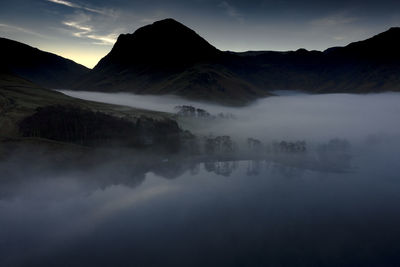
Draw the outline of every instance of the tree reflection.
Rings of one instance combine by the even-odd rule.
[[[209,161],[204,163],[204,167],[207,172],[211,172],[216,174],[228,177],[229,176],[237,169],[238,165],[236,161],[217,161],[213,162]]]
[[[256,176],[266,172],[275,173],[285,177],[300,177],[305,170],[324,172],[346,172],[351,170],[351,146],[346,140],[334,139],[304,151],[304,143],[293,142],[295,152],[286,151],[286,147],[293,147],[288,142],[285,147],[285,152],[275,152],[269,149],[256,139],[247,139],[248,148],[244,151],[237,148],[229,136],[209,137],[208,139],[212,145],[212,153],[196,152],[165,153],[158,151],[144,150],[99,149],[90,151],[74,149],[70,151],[62,148],[61,153],[53,150],[45,151],[34,145],[21,148],[12,148],[13,152],[6,154],[0,159],[0,198],[6,198],[10,196],[27,182],[33,183],[37,180],[50,179],[60,177],[82,181],[88,190],[104,189],[113,185],[121,185],[133,188],[142,184],[145,180],[148,173],[153,173],[160,177],[168,179],[175,179],[188,173],[192,175],[198,175],[203,171],[226,177],[232,176],[238,169],[243,168],[245,176]],[[198,143],[194,142],[194,146],[198,148]]]
[[[250,160],[248,161],[247,162],[247,169],[246,174],[249,176],[255,176],[259,175],[261,170],[262,164],[263,162],[259,160]]]

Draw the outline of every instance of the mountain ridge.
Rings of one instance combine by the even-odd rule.
[[[221,52],[192,30],[184,25],[172,19],[166,19],[140,28],[131,34],[120,34],[117,40],[109,54],[102,58],[93,70],[100,68],[105,64],[116,62],[123,64],[130,60],[134,60],[138,63],[150,63],[160,67],[168,60],[174,59],[174,62],[169,62],[169,66],[179,63],[188,65],[199,61],[211,59],[218,56]],[[180,54],[177,63],[176,60],[177,54]],[[196,49],[196,54],[191,53]]]
[[[0,70],[3,72],[12,72],[41,86],[49,88],[66,88],[70,86],[78,79],[89,72],[89,69],[71,60],[49,52],[43,51],[39,49],[20,42],[0,37],[0,56],[2,60]]]
[[[111,92],[122,91],[143,94],[175,94],[188,98],[235,105],[245,104],[261,97],[269,96],[273,90],[302,90],[314,93],[350,92],[357,93],[378,92],[387,90],[400,91],[400,58],[398,54],[397,43],[400,47],[400,28],[395,27],[362,41],[351,43],[346,46],[331,48],[324,51],[310,51],[303,49],[282,52],[268,51],[250,51],[241,53],[218,50],[195,32],[182,24],[172,19],[165,19],[140,28],[133,33],[121,35],[111,51],[78,83],[74,86],[74,90],[103,91]]]
[[[5,53],[4,39],[0,39],[3,48],[1,54],[7,59],[0,64],[0,71],[6,69],[47,88],[70,88],[74,90],[113,92],[129,92],[139,94],[176,95],[191,99],[229,105],[243,105],[262,97],[270,96],[274,90],[300,90],[315,93],[364,93],[390,91],[400,91],[400,27],[393,27],[370,38],[340,47],[334,47],[321,51],[301,49],[294,51],[258,51],[236,52],[219,50],[194,31],[181,23],[169,18],[140,28],[130,34],[121,34],[110,52],[91,70],[58,56],[18,43],[23,48],[40,54],[32,59],[15,49],[12,53]],[[13,55],[18,54],[17,60],[12,63]],[[50,54],[54,61],[45,59]],[[14,45],[18,42],[8,40]]]
[[[143,27],[130,34],[121,34],[109,54],[102,58],[92,71],[76,84],[74,89],[96,91],[127,91],[139,94],[171,94],[183,96],[192,99],[219,102],[223,99],[225,104],[235,105],[244,101],[270,95],[237,76],[222,64],[228,61],[232,56],[225,52],[220,51],[191,29],[172,19],[165,19]],[[229,95],[234,97],[227,97],[223,95]]]

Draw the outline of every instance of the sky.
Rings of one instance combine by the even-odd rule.
[[[233,51],[266,50],[284,51],[305,48],[309,50],[322,50],[334,46],[344,46],[351,42],[366,39],[391,27],[400,26],[400,0],[339,0],[335,1],[313,0],[296,1],[292,0],[176,0],[169,1],[155,0],[112,0],[0,0],[0,36],[19,41],[46,51],[58,54],[91,68],[110,51],[119,34],[133,32],[140,27],[165,18],[174,18],[194,30],[213,45],[220,49]]]

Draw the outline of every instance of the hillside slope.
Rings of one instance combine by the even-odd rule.
[[[78,90],[114,92],[119,91],[125,91],[140,94],[173,94],[183,96],[191,99],[211,101],[227,104],[241,104],[250,100],[269,95],[265,90],[261,90],[240,77],[222,64],[232,56],[217,49],[192,30],[172,19],[166,19],[141,28],[131,34],[124,34],[120,35],[111,52],[102,59],[93,70],[75,85],[74,89]]]
[[[242,105],[261,97],[269,96],[273,90],[300,90],[316,93],[362,93],[392,91],[400,91],[400,28],[392,28],[367,40],[352,43],[345,47],[330,48],[325,51],[308,51],[304,49],[285,52],[262,51],[239,53],[219,51],[193,31],[173,19],[166,19],[141,28],[132,34],[124,34],[119,37],[111,52],[100,61],[95,68],[74,85],[73,89],[78,90],[115,92],[120,91],[142,94],[155,94],[159,95],[172,94],[196,100],[202,100],[231,105]]]
[[[90,147],[104,146],[120,144],[125,146],[140,147],[178,145],[182,132],[178,125],[169,114],[95,102],[76,99],[55,91],[42,88],[24,79],[9,73],[2,72],[0,76],[0,140],[16,139],[21,140],[33,139],[40,140],[48,140]]]
[[[81,77],[89,72],[89,69],[68,59],[59,56],[51,53],[45,52],[22,43],[4,38],[0,38],[0,52],[1,62],[0,64],[2,69],[7,69],[12,72],[43,87],[50,88],[63,89],[68,88]]]

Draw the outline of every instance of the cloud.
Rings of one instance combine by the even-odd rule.
[[[144,19],[140,19],[140,22],[148,24],[152,23],[158,20],[158,18],[142,18]]]
[[[68,27],[74,37],[89,39],[96,41],[92,44],[101,45],[110,45],[114,44],[116,40],[118,35],[114,29],[111,31],[107,31],[107,25],[110,20],[114,20],[117,16],[117,12],[113,9],[95,8],[80,4],[64,0],[46,0],[46,1],[60,5],[66,6],[74,9],[73,14],[69,15],[61,22],[63,25]]]
[[[63,24],[75,30],[77,30],[72,33],[75,37],[92,39],[93,40],[98,41],[93,44],[102,45],[111,45],[115,43],[117,36],[118,35],[114,33],[108,34],[99,34],[94,32],[96,32],[92,26],[82,24],[81,22],[77,21],[64,21]]]
[[[397,122],[400,109],[399,103],[400,99],[400,93],[388,93],[361,95],[351,94],[331,94],[313,95],[285,90],[286,95],[261,99],[251,105],[240,108],[233,108],[191,101],[175,96],[165,96],[137,95],[126,93],[108,93],[73,91],[61,91],[70,96],[89,100],[165,112],[174,112],[175,105],[190,105],[204,109],[213,114],[217,114],[221,112],[234,114],[237,119],[211,123],[206,127],[202,124],[198,126],[192,125],[188,129],[195,133],[221,135],[229,135],[237,140],[243,140],[248,137],[253,137],[264,141],[283,140],[303,140],[321,142],[337,137],[349,139],[351,141],[362,140],[370,136],[384,134],[390,136],[400,136],[400,126]]]
[[[343,36],[334,36],[333,39],[339,41],[345,40],[347,37]]]
[[[327,16],[312,20],[310,23],[311,25],[316,26],[328,27],[345,25],[353,23],[359,20],[359,18],[354,16],[350,16],[344,13],[338,13],[340,14],[335,14]]]
[[[328,15],[319,17],[313,19],[308,22],[309,28],[318,37],[324,36],[328,40],[334,41],[338,45],[344,45],[350,42],[358,40],[362,37],[355,37],[358,36],[365,36],[365,29],[360,25],[360,21],[364,20],[364,18],[359,16],[354,15],[352,11],[348,10],[332,13]]]
[[[99,41],[100,42],[96,42],[93,44],[102,45],[111,45],[115,43],[117,38],[117,36],[118,34],[111,33],[113,34],[103,35],[97,35],[93,34],[87,35],[88,38]]]
[[[0,29],[5,32],[20,32],[36,36],[42,38],[47,38],[47,37],[41,34],[36,32],[29,29],[24,28],[17,26],[8,24],[0,23]]]
[[[113,10],[111,9],[99,9],[81,5],[67,1],[63,0],[48,0],[46,1],[51,2],[57,4],[62,5],[73,8],[85,10],[91,12],[109,16],[113,16],[114,14]]]
[[[47,1],[58,4],[67,6],[69,7],[80,8],[80,6],[67,1],[61,0],[47,0]]]
[[[62,23],[65,25],[79,30],[80,30],[84,32],[85,33],[91,32],[92,31],[92,27],[79,25],[77,22],[72,22],[74,21],[69,22],[67,21]]]
[[[224,1],[220,3],[219,6],[220,7],[225,10],[225,11],[228,15],[229,16],[239,21],[239,22],[243,22],[243,16],[240,12],[236,11],[238,10],[226,1]]]

